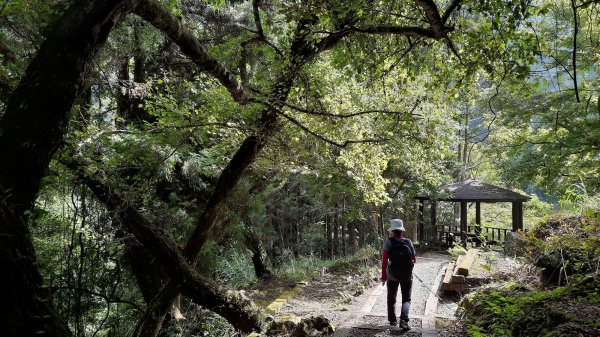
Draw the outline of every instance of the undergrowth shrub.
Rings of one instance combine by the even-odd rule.
[[[226,284],[230,287],[236,289],[244,288],[256,281],[256,277],[254,267],[252,261],[252,253],[244,247],[235,246],[229,247],[224,247],[212,240],[208,240],[204,246],[200,256],[198,265],[202,268],[201,272],[210,274],[212,278]]]
[[[529,261],[542,269],[541,282],[529,284],[516,282],[509,282],[496,289],[482,289],[466,297],[461,304],[461,309],[467,321],[469,333],[474,336],[600,336],[600,324],[597,318],[600,314],[600,226],[595,212],[591,212],[592,216],[583,215],[555,216],[523,235],[528,254]]]
[[[560,285],[568,283],[570,278],[580,278],[590,273],[600,275],[600,226],[596,217],[578,216],[556,216],[538,226],[525,236],[530,260],[533,264],[543,269],[542,274],[542,282],[549,285]]]
[[[279,258],[277,262],[277,266],[275,272],[276,275],[296,282],[307,279],[317,269],[321,267],[325,264],[324,260],[316,255],[312,254],[305,256],[300,256],[296,257],[290,250],[285,250]]]
[[[351,266],[356,269],[358,264],[378,266],[378,256],[379,252],[375,249],[370,247],[360,249],[354,253],[346,256],[333,259],[323,259],[313,254],[306,256],[294,257],[291,252],[284,252],[278,263],[276,270],[276,274],[281,277],[296,281],[304,280],[311,277],[315,272],[323,270],[325,268],[330,271]]]
[[[550,289],[537,289],[514,283],[507,283],[498,289],[481,291],[467,296],[461,305],[461,310],[467,312],[468,331],[473,336],[562,336],[566,335],[575,336],[574,331],[579,331],[584,336],[591,336],[600,326],[597,320],[597,315],[600,311],[600,280],[590,277],[586,277],[568,287],[558,287]],[[568,334],[556,334],[556,331],[566,331],[572,332]]]
[[[171,322],[163,336],[170,337],[202,337],[225,336],[235,336],[236,334],[233,327],[223,318],[211,311],[203,309],[199,306],[189,301],[185,301],[185,303],[182,303],[185,314],[185,319],[175,322]]]

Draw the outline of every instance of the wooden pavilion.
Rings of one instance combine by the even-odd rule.
[[[446,240],[451,235],[459,235],[464,246],[468,237],[475,237],[478,244],[482,233],[481,218],[481,203],[489,203],[508,202],[512,203],[512,232],[523,229],[523,203],[531,199],[529,197],[504,188],[484,183],[474,179],[470,179],[463,181],[441,186],[439,197],[418,196],[419,204],[417,231],[417,241],[424,242],[432,239],[439,240]],[[460,227],[453,225],[437,225],[437,201],[443,201],[460,203]],[[486,233],[483,234],[490,239],[496,241],[504,241],[507,229],[485,227]],[[425,200],[430,200],[431,204],[431,231],[425,229],[424,208]],[[468,225],[467,213],[468,203],[475,203],[476,209],[475,226]],[[434,235],[425,235],[431,233]]]

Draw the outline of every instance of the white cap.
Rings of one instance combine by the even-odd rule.
[[[390,228],[387,230],[390,231],[390,232],[396,230],[405,231],[404,224],[403,226],[403,221],[400,219],[392,219]]]

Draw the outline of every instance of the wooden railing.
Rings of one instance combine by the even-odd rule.
[[[473,225],[467,225],[467,233],[466,233],[469,238],[482,238],[486,241],[504,242],[509,229],[505,228],[491,227],[481,227]],[[460,226],[456,225],[437,225],[436,228],[435,239],[439,241],[446,241],[451,233],[455,238],[455,240],[460,241]]]

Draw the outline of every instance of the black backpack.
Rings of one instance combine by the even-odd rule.
[[[390,262],[389,272],[395,279],[399,280],[403,280],[407,279],[411,277],[414,265],[412,257],[412,252],[407,242],[404,240],[399,241],[394,239],[389,239],[392,244],[391,248],[389,251],[388,255]]]

